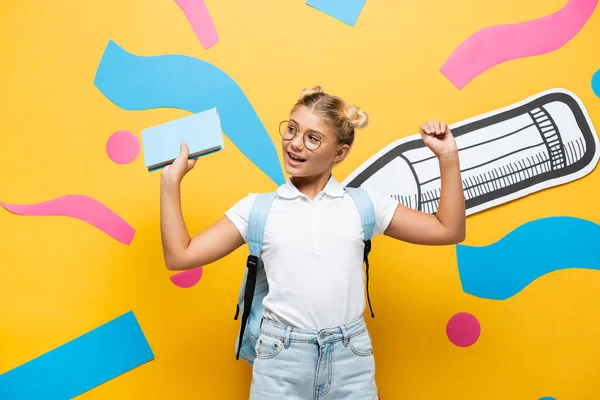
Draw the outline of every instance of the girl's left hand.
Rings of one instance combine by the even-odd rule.
[[[458,152],[456,141],[447,125],[443,122],[433,121],[429,121],[420,126],[420,130],[421,136],[426,146],[438,157]]]

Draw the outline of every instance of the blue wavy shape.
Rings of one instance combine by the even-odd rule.
[[[183,109],[195,113],[211,108],[217,107],[224,132],[243,154],[247,157],[276,183],[280,185],[284,183],[284,177],[275,147],[266,130],[248,99],[236,82],[223,71],[209,63],[189,56],[179,55],[140,56],[128,52],[111,39],[106,47],[99,64],[94,81],[95,85],[104,96],[121,108],[127,110],[141,110],[164,107]]]
[[[593,222],[583,219],[561,216],[555,216],[531,221],[517,228],[495,243],[483,247],[460,245],[456,246],[459,273],[464,293],[488,299],[504,300],[516,294],[542,275],[563,269],[576,268],[600,270],[600,257],[594,248],[600,240],[600,226]]]

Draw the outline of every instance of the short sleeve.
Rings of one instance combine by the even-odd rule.
[[[248,223],[250,213],[254,200],[256,197],[256,193],[252,193],[247,196],[243,198],[226,211],[225,214],[237,228],[246,243],[247,243]]]
[[[374,228],[373,237],[384,233],[392,219],[399,203],[398,201],[389,196],[368,188],[364,188],[370,196],[374,205],[376,223]]]

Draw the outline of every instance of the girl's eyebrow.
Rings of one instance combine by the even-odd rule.
[[[311,129],[306,130],[309,131],[313,133],[316,133],[322,136],[324,135],[321,132]],[[299,123],[296,121],[292,119],[289,120],[289,121],[294,123],[295,124],[299,127]]]

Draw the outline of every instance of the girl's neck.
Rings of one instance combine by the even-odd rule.
[[[329,180],[331,175],[331,171],[317,176],[298,177],[294,176],[289,177],[291,181],[298,190],[299,191],[307,196],[312,200],[324,189],[327,184]]]

